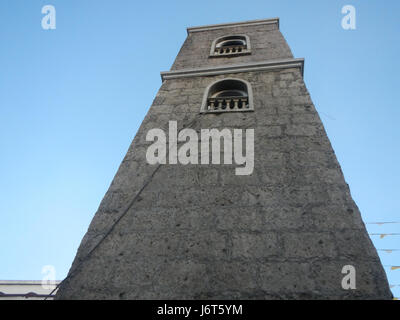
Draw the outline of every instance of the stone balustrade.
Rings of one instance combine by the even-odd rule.
[[[208,98],[207,103],[207,111],[210,112],[237,111],[242,110],[249,109],[248,97],[221,97],[219,98]]]
[[[245,45],[238,45],[234,46],[228,46],[216,47],[214,53],[216,55],[226,55],[243,53],[247,52],[247,46]]]

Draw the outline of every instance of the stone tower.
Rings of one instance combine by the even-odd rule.
[[[359,211],[351,196],[340,167],[303,80],[303,59],[295,59],[280,31],[278,18],[189,28],[187,37],[170,71],[161,73],[162,85],[132,143],[81,244],[68,276],[61,285],[57,295],[57,299],[354,299],[390,299],[391,295],[385,274],[376,251],[368,236]],[[176,124],[176,130],[193,129],[200,138],[202,129],[226,129],[234,135],[234,129],[243,133],[242,140],[254,128],[254,166],[247,174],[235,174],[238,163],[223,160],[230,153],[229,141],[222,139],[218,153],[221,157],[220,163],[204,160],[204,153],[198,155],[199,163],[184,164],[171,158],[182,145],[171,128],[171,122]],[[146,156],[155,141],[146,138],[150,130],[158,128],[168,134],[166,164],[151,164]],[[342,278],[354,274],[343,266],[354,267],[356,289],[342,289]],[[199,153],[209,143],[202,140],[199,144]],[[252,149],[245,143],[243,153]]]

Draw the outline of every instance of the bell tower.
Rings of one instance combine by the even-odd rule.
[[[57,299],[390,299],[391,295],[385,273],[343,176],[341,169],[303,80],[304,59],[295,59],[279,28],[279,18],[187,28],[188,35],[170,71],[161,72],[162,84],[144,120],[124,158],[82,241],[68,276],[62,283],[57,294]],[[165,138],[154,139],[156,132],[165,132]],[[188,140],[197,142],[186,149]]]

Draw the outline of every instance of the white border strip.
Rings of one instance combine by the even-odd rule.
[[[279,18],[272,18],[270,19],[254,20],[241,22],[233,23],[227,23],[219,24],[207,25],[195,27],[188,27],[187,29],[187,33],[204,31],[213,30],[232,27],[241,26],[261,25],[272,24],[277,24],[279,30]]]
[[[220,75],[230,73],[236,73],[256,71],[260,71],[277,69],[296,68],[300,68],[302,75],[304,71],[304,61],[303,57],[298,59],[289,59],[270,61],[266,61],[253,63],[239,64],[194,69],[185,69],[173,71],[160,72],[162,81],[170,79],[193,77],[202,76],[216,75]]]

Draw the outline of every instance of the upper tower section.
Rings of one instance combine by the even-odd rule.
[[[218,24],[187,28],[188,35],[170,71],[174,71],[185,69],[210,68],[220,66],[261,62],[293,58],[290,48],[279,30],[279,18],[272,18],[274,19],[255,20],[236,23]]]

